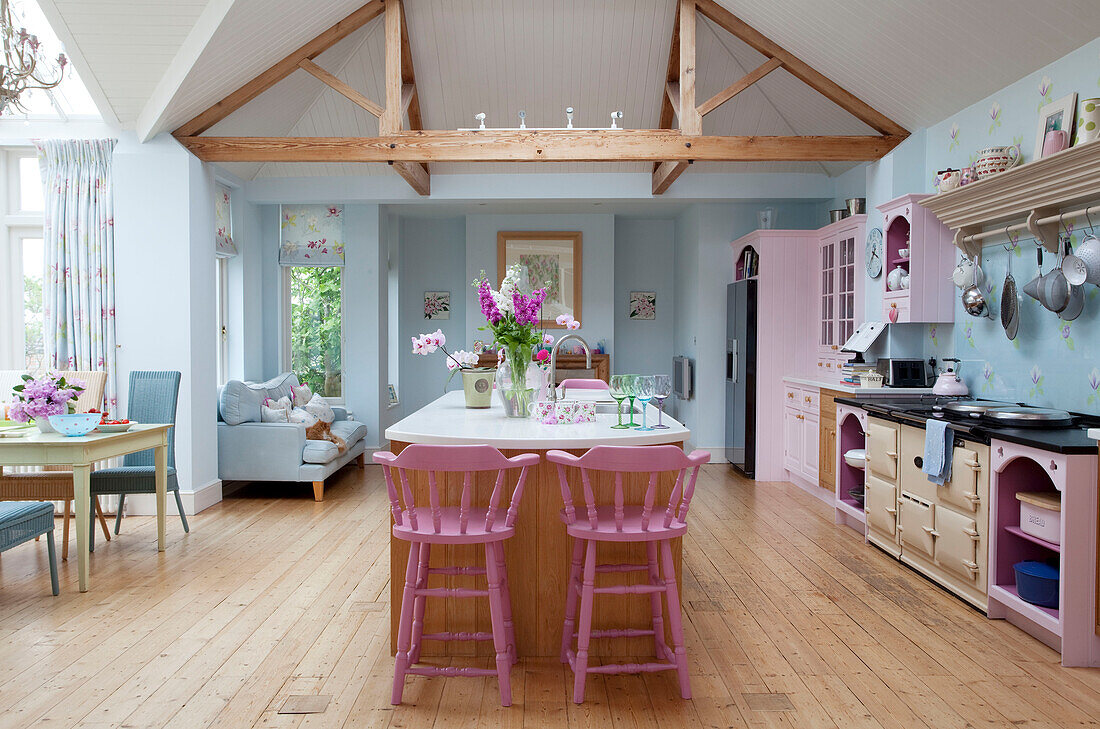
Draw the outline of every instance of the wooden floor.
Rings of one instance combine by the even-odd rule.
[[[61,565],[62,596],[50,597],[44,543],[22,545],[0,557],[0,728],[9,727],[407,727],[892,727],[1095,726],[1100,724],[1100,669],[1061,669],[1057,654],[1005,622],[987,619],[832,523],[832,510],[789,484],[751,484],[715,464],[701,476],[685,547],[684,602],[695,700],[680,701],[672,673],[589,678],[587,703],[578,708],[569,701],[567,669],[555,661],[521,661],[513,673],[514,707],[501,709],[494,679],[410,677],[403,707],[390,707],[387,507],[379,470],[346,469],[333,479],[322,504],[314,504],[310,487],[255,485],[194,518],[190,536],[170,517],[168,551],[158,555],[152,518],[126,518],[120,538],[99,546],[92,559],[92,591],[77,593],[75,561]],[[289,696],[327,696],[324,712],[306,715],[278,714]]]

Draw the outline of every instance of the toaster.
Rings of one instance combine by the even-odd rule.
[[[933,375],[931,367],[927,360],[916,358],[880,358],[876,364],[876,371],[884,377],[884,384],[888,387],[911,388],[924,388],[931,387],[933,383]]]

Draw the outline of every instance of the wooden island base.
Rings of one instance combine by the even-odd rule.
[[[544,459],[529,473],[515,536],[504,543],[518,653],[520,657],[559,656],[572,544],[558,515],[563,505],[556,466],[545,460],[546,450],[501,450],[508,457],[525,452],[538,452]],[[432,598],[427,601],[424,633],[491,631],[488,601],[482,598]],[[592,628],[651,628],[649,595],[601,595],[596,598]],[[396,653],[396,642],[409,545],[391,536],[391,653]],[[591,656],[653,656],[653,638],[592,639]],[[441,545],[432,550],[430,566],[484,566],[484,552],[481,546]],[[426,642],[421,653],[426,656],[493,655],[493,643],[468,641]],[[599,563],[646,563],[644,546],[628,544],[600,544]],[[430,578],[432,587],[485,587],[485,577],[435,575]],[[626,503],[643,501],[648,475],[623,475]],[[646,581],[645,573],[597,574],[597,586]],[[457,505],[461,489],[461,475],[439,488],[443,505]],[[663,509],[675,482],[672,474],[662,474],[654,507]],[[486,504],[492,488],[492,479],[478,479],[473,503]],[[611,477],[596,479],[593,473],[593,487],[607,496],[600,500],[610,504],[613,485]],[[682,586],[681,574],[682,540],[676,539],[672,544],[678,584]],[[427,479],[411,480],[418,502],[427,503]],[[390,447],[395,454],[409,444],[393,441]],[[583,497],[574,490],[575,503],[583,504]],[[568,451],[581,455],[586,449]]]

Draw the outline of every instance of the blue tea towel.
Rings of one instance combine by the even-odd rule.
[[[926,423],[926,437],[922,471],[928,475],[928,480],[938,485],[942,485],[951,478],[951,455],[953,444],[953,432],[946,421],[939,419],[928,419]]]

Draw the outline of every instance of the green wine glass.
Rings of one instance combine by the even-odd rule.
[[[629,400],[629,413],[630,419],[627,425],[632,428],[640,427],[634,419],[634,404],[636,397],[636,382],[640,375],[634,374],[623,375],[625,379],[627,396]]]
[[[609,394],[617,402],[618,423],[610,427],[614,429],[627,429],[631,426],[622,423],[622,406],[624,401],[628,396],[628,391],[625,376],[621,375],[614,375],[610,377],[609,388]]]

